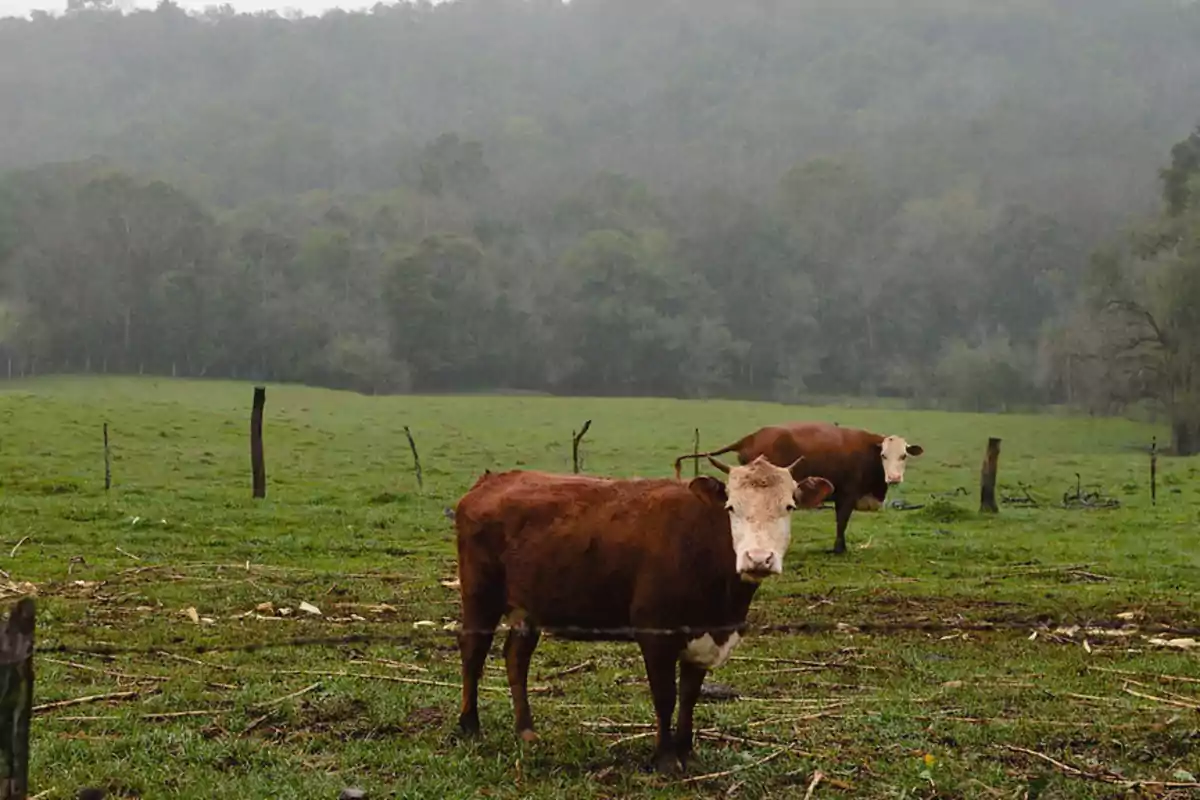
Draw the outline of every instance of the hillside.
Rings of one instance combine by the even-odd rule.
[[[0,167],[12,170],[0,183],[0,372],[11,359],[13,373],[126,372],[300,381],[372,392],[518,390],[598,394],[750,397],[794,400],[819,394],[889,396],[978,410],[1060,402],[1110,412],[1140,398],[1090,347],[1094,312],[1082,309],[1093,253],[1160,208],[1160,168],[1200,115],[1200,6],[1170,0],[837,2],[459,0],[377,6],[369,12],[294,19],[217,10],[190,16],[171,4],[126,16],[92,1],[64,15],[0,20]]]

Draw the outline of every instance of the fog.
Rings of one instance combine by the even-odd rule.
[[[1176,417],[1193,404],[1181,333],[1127,348],[1149,330],[1191,325],[1171,302],[1186,290],[1163,257],[1189,258],[1193,130],[1200,116],[1200,8],[1170,0],[891,0],[749,0],[465,0],[395,5],[295,19],[223,8],[194,13],[169,4],[131,13],[94,3],[0,23],[0,170],[0,373],[124,372],[299,381],[371,392],[520,390],[596,394],[751,397],[796,401],[853,394],[983,411],[1060,404],[1107,414],[1147,405]],[[1182,201],[1171,206],[1168,172]]]

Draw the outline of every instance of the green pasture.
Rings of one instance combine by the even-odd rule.
[[[361,786],[373,797],[805,797],[915,797],[1022,798],[1192,797],[1200,774],[1200,649],[1188,645],[1200,623],[1200,460],[1161,457],[1157,505],[1150,505],[1148,444],[1166,430],[1125,420],[1062,416],[986,415],[705,401],[470,396],[377,398],[292,386],[268,385],[265,430],[268,498],[250,499],[249,384],[174,380],[50,378],[0,384],[0,566],[6,597],[37,589],[39,646],[140,648],[117,656],[57,651],[37,656],[32,793],[48,800],[72,798],[81,786],[99,786],[118,798],[335,798],[344,786]],[[570,470],[572,432],[592,420],[582,451],[587,473],[666,477],[699,428],[703,448],[726,444],[764,423],[820,418],[903,436],[925,448],[896,497],[924,509],[853,515],[845,556],[833,556],[833,511],[798,513],[784,573],[759,591],[750,624],[817,623],[819,632],[754,634],[710,680],[733,688],[737,699],[707,699],[696,710],[701,737],[686,781],[648,773],[652,709],[636,646],[544,641],[534,658],[532,706],[542,741],[524,747],[515,740],[497,641],[481,705],[484,735],[479,742],[456,743],[458,656],[450,625],[457,619],[452,527],[444,513],[484,468]],[[1037,506],[1004,504],[998,517],[977,514],[980,463],[988,436],[1001,437],[1000,495],[1036,499]],[[355,634],[382,641],[196,653],[196,645],[241,645]],[[1082,490],[1120,501],[1116,508],[1063,508],[1077,477]],[[105,493],[101,428],[110,425],[113,489]],[[418,490],[404,426],[416,437],[425,487]]]

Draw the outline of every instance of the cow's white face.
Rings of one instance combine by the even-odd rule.
[[[790,515],[797,507],[816,508],[833,490],[833,486],[827,479],[816,477],[805,478],[797,484],[789,468],[777,467],[761,456],[748,465],[729,467],[710,457],[712,463],[730,475],[725,490],[725,509],[729,515],[732,543],[737,571],[743,580],[757,582],[771,575],[782,573],[783,559],[790,543]]]
[[[923,453],[923,448],[918,445],[908,444],[904,438],[892,435],[884,438],[881,444],[881,457],[885,478],[887,485],[903,483],[906,462],[909,456],[917,457]]]

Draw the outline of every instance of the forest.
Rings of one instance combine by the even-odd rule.
[[[1200,449],[1200,3],[1159,0],[463,0],[380,4],[365,12],[237,14],[227,5],[192,14],[165,0],[152,10],[121,12],[104,0],[69,0],[68,7],[0,20],[0,376],[71,372],[118,372],[302,382],[368,392],[529,391],[574,394],[800,399],[859,396],[981,411],[1056,405],[1102,414],[1149,410],[1171,419],[1178,453]]]

